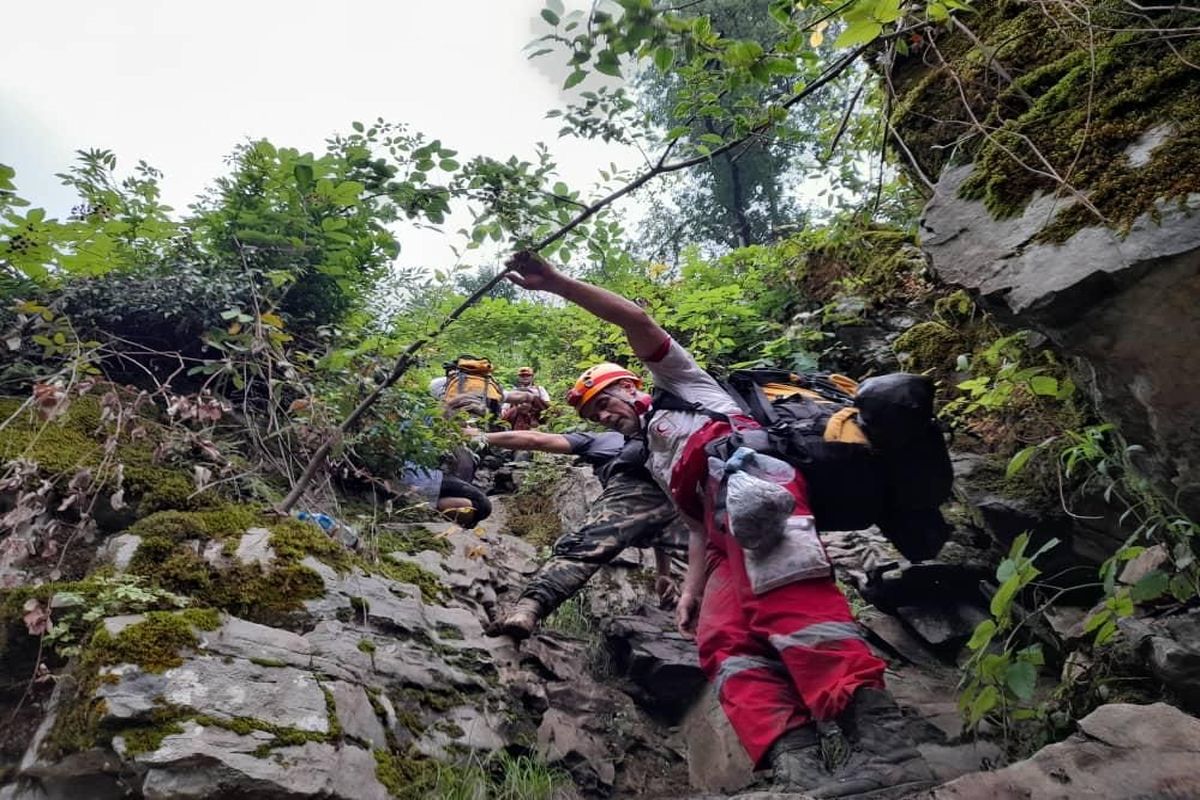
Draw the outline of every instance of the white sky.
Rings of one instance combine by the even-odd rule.
[[[404,122],[468,156],[476,154],[533,156],[533,142],[545,141],[556,155],[564,178],[575,186],[585,187],[609,161],[635,167],[640,157],[599,143],[557,139],[558,124],[543,113],[558,104],[566,70],[554,55],[528,62],[521,48],[546,28],[537,18],[543,0],[346,0],[336,3],[307,0],[121,0],[115,3],[76,0],[6,3],[3,14],[6,33],[0,55],[0,161],[15,168],[18,193],[57,217],[67,212],[75,199],[53,176],[70,165],[76,149],[99,147],[114,150],[123,169],[142,159],[164,171],[164,200],[181,212],[211,179],[225,172],[224,158],[240,140],[265,136],[277,145],[320,151],[327,135],[377,117]],[[451,237],[403,232],[401,264],[434,267],[452,264]]]

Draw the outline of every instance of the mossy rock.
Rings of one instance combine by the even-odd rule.
[[[131,428],[118,433],[116,449],[108,458],[105,453],[106,425],[102,420],[100,400],[92,396],[73,398],[65,413],[45,423],[30,411],[20,412],[0,433],[0,462],[22,457],[36,462],[46,476],[56,481],[67,481],[81,468],[91,469],[98,486],[115,488],[115,465],[123,464],[124,484],[129,503],[136,505],[138,515],[166,509],[202,509],[221,502],[215,493],[197,493],[190,473],[186,468],[166,466],[155,462],[155,447],[165,434],[164,429],[151,419],[139,418],[137,427],[146,435],[135,437]],[[24,402],[24,398],[0,397],[0,419],[6,419],[18,411]]]
[[[137,665],[147,672],[160,673],[184,663],[180,651],[199,645],[196,630],[214,631],[220,624],[220,615],[214,608],[188,609],[176,612],[148,612],[143,620],[125,628],[115,635],[111,635],[102,626],[95,634],[89,647],[90,651],[89,661],[97,666],[103,666],[130,663]]]
[[[376,535],[374,545],[376,550],[381,554],[400,552],[410,555],[416,555],[421,552],[432,551],[444,556],[453,552],[453,546],[447,538],[435,534],[424,526],[411,526],[403,529],[382,529]]]
[[[384,557],[373,569],[391,580],[416,586],[420,592],[424,602],[428,604],[436,604],[442,602],[449,596],[449,592],[442,584],[438,577],[415,562]]]
[[[1154,24],[1140,31],[1128,23],[1128,5],[1118,0],[1101,0],[1088,6],[1086,16],[1062,5],[992,0],[981,5],[967,22],[982,48],[960,31],[938,36],[938,67],[917,52],[899,63],[893,77],[900,98],[894,118],[896,127],[926,175],[934,180],[950,163],[974,163],[975,169],[961,188],[962,197],[981,200],[996,217],[1018,216],[1037,193],[1056,193],[1067,202],[1037,236],[1039,242],[1062,242],[1082,228],[1105,223],[1123,231],[1144,214],[1156,215],[1159,202],[1181,200],[1200,190],[1200,86],[1194,65],[1200,61],[1200,39],[1179,34],[1200,26],[1200,13],[1184,5],[1152,12]],[[1132,164],[1125,152],[1146,133],[1165,123],[1173,130],[1142,164]],[[990,130],[989,135],[963,139],[974,117]],[[998,64],[1014,78],[1011,84],[993,74]],[[1087,196],[1086,206],[1063,182]],[[971,116],[963,108],[964,93],[971,107]]]
[[[956,357],[968,349],[967,340],[960,332],[940,322],[928,321],[914,325],[894,341],[893,349],[899,356],[905,368],[919,371],[929,369],[943,370],[953,367]]]
[[[437,786],[440,768],[437,762],[412,751],[399,754],[386,749],[374,749],[373,754],[376,761],[376,776],[393,797],[403,800],[425,800]]]

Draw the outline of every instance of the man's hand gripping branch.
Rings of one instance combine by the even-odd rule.
[[[646,361],[659,352],[668,337],[667,333],[637,304],[608,290],[577,280],[557,271],[550,263],[536,254],[525,251],[514,255],[506,263],[509,279],[522,288],[552,293],[580,306],[594,315],[621,328],[624,332],[635,354],[641,361]]]

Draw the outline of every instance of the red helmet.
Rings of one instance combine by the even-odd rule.
[[[605,388],[620,380],[625,379],[632,381],[639,389],[643,386],[642,380],[636,375],[627,369],[615,363],[605,362],[591,367],[583,372],[567,395],[566,399],[567,403],[578,410]]]

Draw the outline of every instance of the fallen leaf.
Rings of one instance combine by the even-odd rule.
[[[30,598],[23,606],[24,613],[22,619],[26,625],[30,635],[39,636],[44,634],[52,628],[52,622],[49,610],[45,608],[37,598]]]

